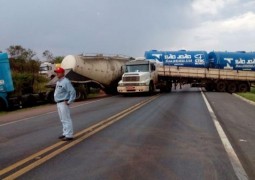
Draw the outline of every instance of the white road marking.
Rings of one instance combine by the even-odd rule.
[[[241,142],[247,142],[247,140],[243,139],[238,140]]]
[[[46,113],[30,117],[14,121],[8,123],[0,124],[0,128],[1,127],[8,125],[13,124],[21,122],[35,118],[43,116],[50,114],[56,113],[58,111],[53,111]],[[105,98],[97,100],[96,100],[89,102],[77,105],[76,106],[74,105],[70,107],[71,109],[79,107],[85,105],[100,101],[105,100],[103,99],[107,99]]]
[[[220,137],[224,147],[227,153],[234,170],[236,175],[237,176],[239,180],[248,180],[248,176],[245,171],[239,159],[232,146],[225,133],[216,116],[213,110],[204,94],[202,90],[200,89],[202,96],[206,104],[208,110],[216,128],[218,133]]]
[[[238,98],[250,104],[255,106],[255,102],[254,102],[243,97],[239,95],[234,93],[233,95]]]

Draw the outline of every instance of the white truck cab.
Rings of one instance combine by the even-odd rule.
[[[55,68],[60,67],[60,64],[56,64],[48,62],[44,62],[40,64],[39,74],[51,79],[53,79],[55,77],[55,73],[54,72]]]
[[[158,70],[159,64],[154,60],[149,60],[145,59],[141,60],[142,59],[137,59],[126,63],[124,67],[125,72],[122,76],[122,80],[120,81],[119,81],[117,89],[118,93],[122,94],[133,93],[143,93],[145,92],[152,93],[158,88],[162,89],[161,88],[161,84],[159,81],[158,73],[157,68]]]

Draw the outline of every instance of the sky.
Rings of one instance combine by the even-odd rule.
[[[108,54],[118,54],[136,57],[143,56],[145,51],[150,50],[177,50],[184,49],[188,50],[225,51],[236,51],[240,50],[249,51],[255,51],[255,0],[71,0],[4,0],[0,0],[0,48],[4,53],[10,45],[20,45],[25,48],[29,48],[37,53],[37,57],[41,58],[44,51],[48,50],[56,56],[65,56],[69,54],[89,54],[93,53]]]

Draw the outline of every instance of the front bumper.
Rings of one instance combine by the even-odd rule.
[[[118,86],[117,89],[118,93],[136,93],[149,92],[149,86]]]

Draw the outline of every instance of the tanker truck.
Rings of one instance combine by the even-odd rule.
[[[117,92],[117,85],[119,80],[120,80],[123,73],[123,69],[122,68],[124,64],[132,59],[131,57],[122,56],[118,55],[106,55],[98,54],[96,55],[69,55],[64,58],[61,63],[61,67],[65,69],[65,74],[67,78],[71,81],[76,90],[76,95],[78,100],[82,100],[85,99],[87,94],[88,94],[91,87],[103,89],[107,94],[113,94]],[[47,86],[53,88],[48,94],[48,99],[53,102],[54,89],[57,80],[57,76],[49,82]]]
[[[208,91],[228,92],[232,93],[237,92],[243,92],[250,91],[251,84],[255,82],[255,53],[251,52],[249,53],[240,51],[236,52],[212,52],[208,53],[205,51],[187,51],[183,50],[179,51],[162,51],[153,50],[145,52],[145,58],[160,61],[163,65],[159,67],[158,72],[159,77],[167,79],[173,83],[186,84],[199,84],[204,87]]]

